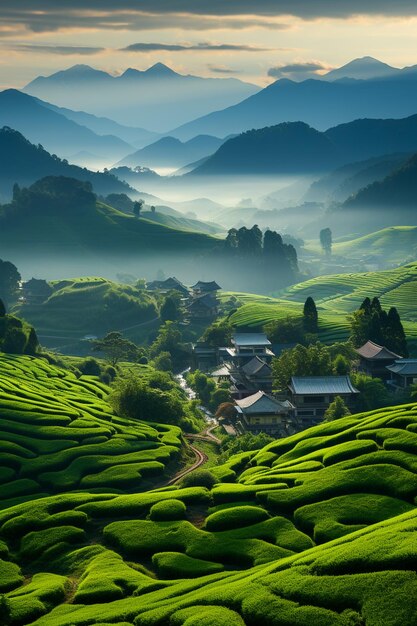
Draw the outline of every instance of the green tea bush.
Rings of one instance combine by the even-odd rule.
[[[259,507],[249,506],[237,506],[215,512],[207,517],[205,527],[208,531],[214,532],[233,529],[251,525],[268,519],[269,515],[265,510]]]
[[[222,572],[224,568],[223,564],[210,562],[205,560],[193,558],[185,554],[174,552],[163,552],[154,554],[152,558],[152,562],[158,574],[163,578],[192,578]]]
[[[173,499],[171,500],[164,500],[155,504],[151,507],[149,516],[152,521],[173,521],[177,520],[184,519],[186,512],[186,507],[184,503],[180,500]]]

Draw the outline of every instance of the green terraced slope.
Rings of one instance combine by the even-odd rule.
[[[385,264],[401,264],[412,258],[416,258],[417,254],[417,226],[394,226],[348,241],[334,242],[332,248],[332,254],[337,257],[347,257],[351,259],[373,256],[379,257]],[[320,246],[311,242],[305,248],[320,254],[322,251]]]
[[[302,307],[308,296],[313,297],[318,307],[319,317],[319,339],[328,343],[345,340],[349,333],[349,325],[346,316],[358,308],[365,297],[379,297],[384,308],[394,306],[398,309],[408,337],[413,343],[417,342],[417,262],[387,271],[322,276],[294,285],[282,291],[276,299],[250,294],[233,293],[243,304],[231,317],[231,322],[238,327],[249,326],[261,326],[272,320],[302,314]],[[228,293],[222,296],[227,299],[232,294]]]
[[[417,594],[417,404],[412,404],[344,418],[271,443],[262,450],[239,454],[215,470],[219,482],[212,488],[171,486],[144,493],[121,494],[107,493],[67,492],[6,508],[0,512],[1,591],[6,595],[1,608],[11,624],[42,626],[86,626],[110,624],[144,626],[270,626],[413,626],[417,621],[415,598]]]
[[[47,335],[51,333],[65,335],[70,334],[79,337],[89,334],[101,335],[111,330],[136,327],[142,324],[146,325],[159,317],[157,302],[153,294],[137,289],[133,286],[118,283],[98,277],[85,277],[51,282],[54,291],[44,303],[33,302],[19,303],[14,307],[14,312],[34,325],[40,335]]]
[[[138,491],[149,485],[149,478],[163,474],[166,464],[178,457],[180,444],[180,431],[178,427],[128,421],[114,415],[106,400],[109,389],[93,377],[84,376],[77,378],[73,373],[50,365],[43,359],[0,354],[0,506],[4,508],[16,502],[71,490],[89,490]]]

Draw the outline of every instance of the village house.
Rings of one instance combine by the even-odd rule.
[[[353,385],[348,375],[343,376],[324,376],[302,377],[292,377],[289,387],[289,394],[291,402],[296,408],[296,412],[297,416],[305,428],[306,427],[319,423],[324,415],[330,404],[335,400],[336,396],[340,396],[351,411],[355,411],[356,399],[359,392]]]
[[[195,296],[199,296],[205,294],[214,294],[216,297],[216,293],[222,288],[214,281],[209,282],[199,281],[195,284],[191,288]]]
[[[290,435],[297,432],[298,428],[293,405],[288,401],[281,401],[268,394],[263,391],[259,391],[254,394],[245,398],[235,401],[238,418],[246,431],[256,434],[263,432],[275,437],[282,437]]]
[[[189,317],[195,320],[214,320],[218,316],[219,308],[218,300],[210,293],[194,296],[191,301],[187,306],[186,310],[189,315]]]
[[[360,358],[358,370],[374,378],[380,378],[385,381],[389,378],[390,374],[386,367],[393,364],[397,359],[401,359],[401,356],[391,351],[385,347],[377,344],[371,341],[367,341],[364,345],[356,350]]]
[[[402,390],[407,389],[412,385],[417,383],[417,359],[399,359],[387,367],[387,370],[390,376],[387,384],[396,390]]]
[[[231,339],[232,347],[226,348],[227,356],[226,358],[232,360],[237,368],[244,365],[250,361],[256,356],[269,363],[275,355],[270,348],[271,344],[265,333],[236,333]]]
[[[171,277],[163,281],[157,280],[147,283],[147,289],[154,291],[159,291],[162,293],[167,293],[170,291],[175,290],[179,292],[184,298],[188,298],[190,294],[188,288],[180,281],[175,277]]]

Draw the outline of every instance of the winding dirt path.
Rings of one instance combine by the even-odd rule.
[[[191,444],[189,444],[189,447],[193,452],[195,456],[196,460],[194,464],[186,469],[178,473],[164,485],[168,486],[174,484],[183,478],[188,474],[195,470],[205,463],[206,463],[208,459],[207,455],[198,449],[198,448]]]

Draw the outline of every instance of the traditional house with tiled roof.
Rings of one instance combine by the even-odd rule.
[[[207,282],[202,281],[198,281],[196,284],[191,287],[191,288],[196,295],[202,294],[206,294],[216,292],[220,290],[221,288],[215,281]]]
[[[417,359],[399,359],[387,367],[387,370],[390,375],[390,380],[387,381],[389,385],[399,390],[408,388],[412,385],[417,383]]]
[[[254,394],[246,398],[235,401],[237,412],[241,422],[246,430],[257,434],[264,432],[276,437],[281,437],[290,435],[297,431],[297,424],[294,415],[294,406],[288,401],[281,401],[268,394],[263,391],[259,391]]]
[[[172,290],[175,290],[180,292],[182,296],[187,297],[189,296],[189,291],[187,287],[180,281],[175,277],[170,277],[165,280],[161,281],[156,280],[152,281],[147,284],[147,289],[155,291],[160,291],[165,293]]]
[[[389,377],[389,373],[387,370],[387,366],[392,365],[394,361],[401,358],[399,355],[386,348],[385,346],[381,346],[371,341],[368,341],[361,347],[356,350],[360,359],[359,366],[359,370],[370,376],[380,378],[386,381]]]
[[[327,409],[337,396],[341,397],[349,409],[354,410],[357,396],[359,392],[353,385],[348,375],[343,376],[323,376],[301,377],[292,377],[289,387],[290,397],[291,401],[296,407],[297,416],[306,427],[319,422]]]

